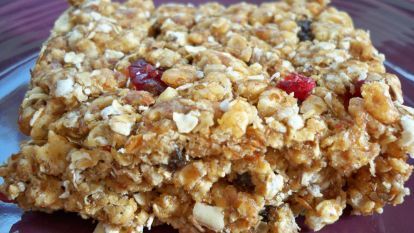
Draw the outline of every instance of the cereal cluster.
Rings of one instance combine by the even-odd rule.
[[[383,55],[374,48],[368,32],[355,28],[349,15],[329,6],[329,0],[290,0],[264,3],[259,6],[245,3],[226,6],[215,3],[194,5],[166,4],[155,8],[151,0],[128,0],[122,3],[105,0],[70,0],[72,5],[56,22],[50,37],[43,47],[32,73],[31,83],[20,109],[19,123],[21,131],[30,136],[32,140],[22,143],[20,153],[11,156],[7,163],[0,167],[0,176],[5,178],[0,190],[26,210],[78,212],[82,217],[99,220],[96,232],[141,232],[155,224],[167,223],[182,232],[255,232],[294,233],[300,230],[294,218],[304,215],[306,225],[316,231],[338,220],[346,206],[350,206],[354,215],[381,213],[385,204],[400,205],[410,190],[404,186],[414,168],[408,164],[408,154],[414,154],[414,109],[404,106],[400,81],[395,75],[386,72]]]

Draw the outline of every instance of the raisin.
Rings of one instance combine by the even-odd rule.
[[[167,86],[161,79],[164,69],[155,67],[144,60],[139,58],[139,60],[131,64],[128,69],[131,82],[137,90],[142,90],[147,91],[155,95],[158,95],[164,91],[167,87]]]
[[[314,35],[313,35],[311,27],[312,21],[308,20],[299,20],[297,23],[300,28],[300,30],[297,35],[300,40],[301,41],[305,41],[310,40],[311,42],[314,38]]]
[[[255,185],[253,184],[251,174],[248,172],[244,172],[246,173],[238,174],[235,180],[233,180],[234,185],[241,191],[246,192],[250,192],[254,190],[255,189]]]
[[[282,80],[277,83],[277,87],[285,91],[289,94],[293,92],[295,97],[296,98],[301,101],[304,101],[312,92],[312,91],[316,86],[316,84],[314,80],[308,77],[304,76],[300,74],[299,74],[294,73],[290,74]]]
[[[274,208],[275,207],[271,206],[268,205],[263,208],[265,209],[263,209],[259,212],[259,216],[263,217],[261,221],[266,222],[266,223],[271,221],[272,219],[272,212]]]
[[[187,163],[185,156],[185,149],[181,149],[177,147],[176,147],[172,155],[171,156],[167,166],[170,171],[175,171],[185,166]]]

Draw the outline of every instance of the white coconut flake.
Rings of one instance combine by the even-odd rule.
[[[194,18],[195,22],[199,23],[198,22],[203,18],[203,15],[201,14],[196,14]]]
[[[90,88],[86,88],[82,91],[86,94],[84,95],[90,95],[91,93],[91,89]]]
[[[271,173],[271,174],[268,178],[266,184],[266,198],[268,199],[272,199],[276,194],[282,190],[284,182],[284,180],[282,176],[278,174]]]
[[[100,21],[98,20],[102,19],[102,15],[100,13],[93,11],[88,14],[96,21]]]
[[[320,49],[327,50],[332,50],[336,48],[336,45],[332,43],[328,42],[320,42],[316,44],[316,47]]]
[[[220,108],[220,110],[224,111],[222,112],[226,112],[230,109],[230,105],[231,99],[226,99],[222,101],[219,106]]]
[[[74,87],[73,93],[76,98],[79,102],[83,102],[87,100],[88,98],[88,97],[83,91],[83,87],[80,85],[76,83],[75,82]]]
[[[197,71],[196,72],[196,77],[200,79],[204,78],[204,72],[199,70]]]
[[[69,14],[66,12],[60,16],[56,21],[54,25],[54,30],[57,32],[68,32],[71,28],[72,26],[70,22]]]
[[[166,36],[175,40],[178,44],[182,46],[186,45],[187,41],[187,34],[185,32],[173,31],[167,31],[166,34]]]
[[[247,79],[251,81],[263,81],[265,78],[265,76],[261,74],[259,75],[248,76]]]
[[[74,52],[68,52],[70,53],[66,53],[64,57],[64,62],[69,64],[73,64],[79,69],[81,68],[81,64],[84,60],[85,56],[85,54],[81,53],[77,54]]]
[[[134,124],[134,121],[128,117],[120,116],[113,116],[109,121],[109,125],[112,131],[113,130],[115,132],[125,136],[129,136],[130,133]]]
[[[67,180],[62,182],[62,186],[63,186],[65,191],[58,197],[61,199],[65,199],[69,197],[70,196],[69,187],[70,182]]]
[[[109,33],[113,30],[113,26],[110,24],[104,23],[99,24],[97,25],[95,30],[98,32]]]
[[[154,215],[150,215],[146,223],[146,228],[147,226],[148,230],[152,230],[151,229],[154,219]]]
[[[307,186],[309,187],[307,188],[310,193],[315,197],[323,197],[323,194],[321,193],[320,186],[318,185],[309,185],[311,186]]]
[[[274,81],[272,80],[279,78],[281,76],[280,72],[276,72],[270,77],[270,81]]]
[[[282,123],[278,121],[273,117],[269,117],[265,118],[265,120],[266,124],[272,129],[277,130],[275,131],[282,133],[286,133],[287,131],[287,130],[286,126],[282,124]]]
[[[304,127],[304,121],[300,115],[295,115],[291,117],[288,120],[288,125],[292,128],[296,130],[298,130]]]
[[[188,83],[183,85],[182,85],[176,88],[177,91],[180,91],[188,89],[192,87],[193,85],[193,83]]]
[[[173,119],[176,124],[177,127],[179,132],[182,133],[189,133],[197,126],[199,119],[198,121],[198,117],[200,113],[197,111],[192,111],[186,114],[185,114],[174,112],[173,115]]]
[[[185,48],[185,50],[189,53],[194,55],[195,54],[199,53],[206,50],[206,47],[202,46],[193,46],[187,45],[183,47]]]
[[[18,182],[17,185],[19,192],[24,192],[26,190],[26,186],[25,183],[21,182]]]
[[[137,204],[138,203],[140,205],[145,205],[146,202],[145,197],[144,195],[140,193],[137,193],[133,195],[133,197]]]
[[[308,186],[313,183],[318,179],[318,177],[317,173],[309,172],[305,172],[302,174],[301,183],[304,186]]]
[[[207,41],[211,43],[217,43],[214,37],[212,36],[208,36]]]
[[[208,228],[214,231],[218,232],[223,230],[225,225],[224,222],[224,216],[222,208],[217,207],[208,205],[201,203],[196,203],[193,209],[193,215],[195,219],[199,224]]]
[[[226,67],[226,75],[229,76],[230,79],[232,79],[232,81],[237,81],[241,79],[242,79],[242,75],[238,72],[233,70],[233,68],[232,67],[228,67],[227,69]]]
[[[376,169],[374,161],[374,159],[373,159],[369,161],[369,170],[370,172],[373,177],[376,177]]]
[[[407,148],[409,153],[412,158],[414,158],[414,119],[411,117],[407,115],[405,115],[401,117],[401,125],[403,129],[403,131],[401,137],[399,141],[400,146]]]
[[[122,106],[117,100],[113,100],[112,104],[109,106],[108,106],[101,111],[101,116],[104,118],[102,119],[107,119],[110,117],[108,116],[116,115],[120,115],[124,112]]]
[[[125,56],[125,54],[123,52],[114,50],[106,49],[104,55],[104,57],[108,60],[118,60]]]
[[[79,114],[76,112],[72,112],[68,113],[65,117],[65,121],[64,119],[63,125],[67,128],[72,128],[76,127],[78,119],[79,119]]]
[[[55,93],[57,97],[67,97],[72,94],[72,93],[74,89],[74,81],[72,78],[68,78],[63,80],[58,80],[56,84],[56,88]]]
[[[277,119],[282,120],[282,119],[286,119],[298,114],[299,110],[299,108],[296,104],[295,106],[293,106],[282,108],[278,110],[276,115]]]

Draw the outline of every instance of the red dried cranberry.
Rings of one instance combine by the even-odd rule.
[[[161,80],[162,75],[164,71],[162,68],[157,68],[143,60],[144,59],[140,59],[130,65],[128,70],[129,72],[129,76],[133,85],[134,85],[137,90],[142,90],[147,91],[155,95],[158,95],[164,91],[168,86]]]
[[[312,91],[316,86],[316,84],[314,80],[308,77],[295,73],[291,73],[293,74],[290,74],[281,81],[277,82],[277,87],[285,91],[289,94],[293,92],[295,97],[300,101],[304,101],[312,92]]]

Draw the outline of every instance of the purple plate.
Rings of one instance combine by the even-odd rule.
[[[18,151],[19,142],[27,138],[18,132],[17,121],[18,106],[22,100],[30,78],[29,70],[33,65],[42,42],[47,38],[54,21],[67,6],[66,1],[46,0],[0,0],[0,147],[0,162],[4,162],[9,155]],[[408,105],[414,106],[414,61],[414,3],[410,0],[333,0],[335,6],[351,14],[357,27],[370,30],[372,39],[376,47],[386,55],[387,60],[386,65],[389,71],[398,75],[401,79],[405,95],[405,100]],[[74,214],[60,212],[52,214],[33,212],[23,213],[16,205],[0,202],[0,232],[39,233],[67,233],[71,232],[84,233],[93,233],[94,223],[89,220],[84,220]],[[348,216],[342,217],[340,221],[323,229],[322,233],[344,233],[348,232],[359,233],[409,233],[414,232],[414,223],[411,219],[414,208],[414,200],[410,195],[403,204],[395,207],[385,207],[384,214],[365,217]],[[156,228],[149,232],[170,233],[175,231],[165,226]],[[414,191],[414,178],[407,183],[409,187]],[[236,2],[237,0],[222,0],[223,5]],[[154,0],[157,4],[168,1],[162,0]],[[192,0],[193,3],[206,2],[199,0]],[[249,2],[261,3],[261,0],[254,0]],[[180,0],[174,2],[189,2]]]

